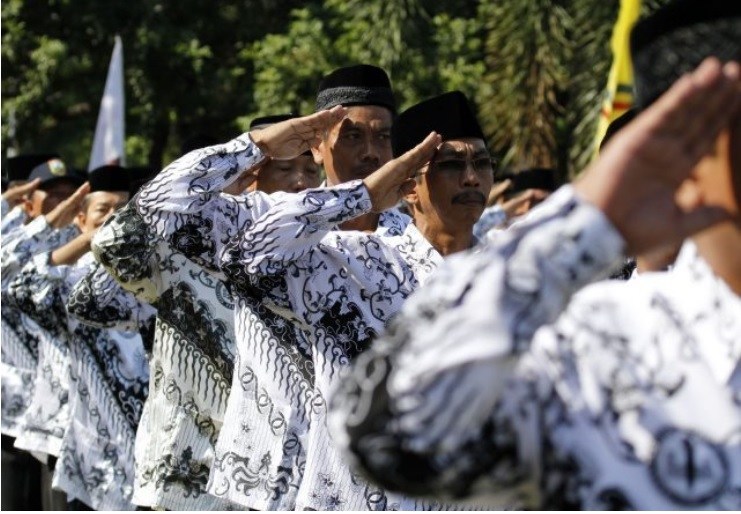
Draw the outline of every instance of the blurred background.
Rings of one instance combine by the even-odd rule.
[[[158,168],[177,157],[184,141],[200,133],[224,142],[245,131],[254,116],[288,111],[311,113],[319,78],[336,67],[363,62],[382,66],[389,74],[402,109],[422,99],[452,89],[460,89],[473,100],[493,152],[507,168],[543,167],[556,169],[562,178],[573,177],[593,156],[596,128],[611,63],[610,39],[620,6],[620,0],[319,0],[304,2],[285,0],[156,1],[130,0],[3,0],[2,5],[2,158],[19,153],[57,152],[71,167],[87,168],[115,35],[119,35],[123,44],[125,108],[125,155],[127,165],[146,165]],[[667,0],[643,0],[639,9],[644,15]]]

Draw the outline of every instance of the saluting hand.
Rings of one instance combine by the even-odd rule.
[[[52,211],[45,215],[47,221],[53,228],[61,228],[71,223],[79,211],[84,198],[90,191],[90,182],[86,182],[76,190],[73,194],[63,201],[58,204]]]
[[[249,134],[256,145],[270,158],[280,160],[293,159],[320,142],[322,134],[344,118],[347,111],[343,106],[336,106],[331,109],[318,112],[307,116],[291,119],[271,125],[263,129],[253,131]]]
[[[364,179],[364,183],[368,191],[372,204],[373,212],[381,212],[395,206],[404,196],[412,191],[415,185],[413,177],[422,166],[431,160],[442,141],[440,136],[432,131],[420,144],[402,155],[390,161]]]
[[[19,203],[22,199],[36,190],[40,183],[40,179],[37,178],[32,181],[10,187],[1,195],[9,204],[14,206]]]
[[[574,185],[576,192],[603,211],[626,241],[628,254],[642,254],[655,248],[677,244],[697,232],[728,219],[730,215],[723,208],[706,204],[699,192],[686,191],[693,186],[687,180],[698,161],[711,150],[721,130],[729,126],[730,119],[739,115],[741,96],[738,63],[727,63],[723,68],[716,58],[708,58],[694,71],[676,82],[669,90],[614,137],[598,160]],[[676,194],[682,184],[683,195]]]

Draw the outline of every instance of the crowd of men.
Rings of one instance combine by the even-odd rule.
[[[81,177],[54,155],[25,155],[10,159],[2,203],[2,366],[3,508],[70,510],[349,510],[650,509],[741,509],[741,14],[738,3],[721,0],[675,0],[637,24],[630,36],[638,105],[612,130],[599,158],[573,183],[558,187],[546,170],[530,170],[504,177],[498,170],[468,99],[461,91],[445,92],[398,113],[391,80],[383,70],[366,63],[332,70],[319,82],[314,114],[256,118],[247,132],[223,144],[199,144],[159,172],[105,165]]]

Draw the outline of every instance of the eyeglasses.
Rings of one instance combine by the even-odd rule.
[[[427,171],[421,173],[423,174],[432,171],[454,178],[458,177],[467,170],[470,165],[479,177],[493,176],[495,164],[493,160],[488,157],[480,157],[472,160],[464,159],[453,159],[435,160],[431,161]]]

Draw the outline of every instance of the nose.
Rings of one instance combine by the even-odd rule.
[[[376,146],[375,142],[371,136],[365,136],[363,142],[363,146],[361,152],[361,159],[364,161],[372,161],[377,162],[380,158],[380,154],[379,150]]]
[[[472,162],[467,160],[466,162],[466,166],[461,178],[461,185],[465,187],[478,187],[480,184],[480,179],[478,174],[476,171]]]

